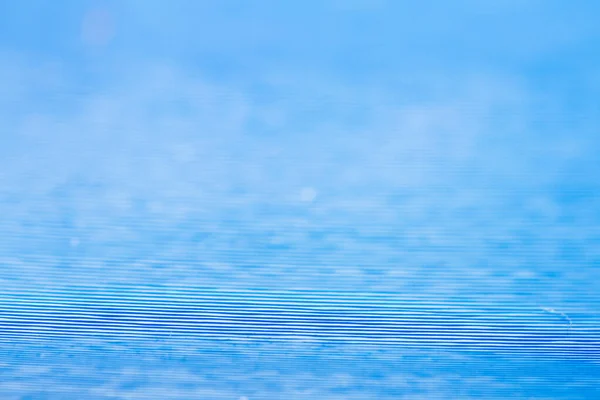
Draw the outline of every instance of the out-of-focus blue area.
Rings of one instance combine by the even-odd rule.
[[[598,394],[600,327],[600,96],[598,3],[590,1],[433,1],[422,4],[389,0],[257,1],[27,1],[0,3],[0,399],[208,398],[212,399],[403,398],[597,398]]]

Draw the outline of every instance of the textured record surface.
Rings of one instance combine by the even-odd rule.
[[[107,2],[98,10],[66,1],[63,9],[2,5],[0,128],[0,399],[467,399],[471,398],[600,399],[600,127],[597,110],[600,88],[594,67],[597,31],[592,3],[584,11],[531,2],[484,7],[465,0],[456,10],[439,1],[434,8],[379,2],[236,3],[180,2],[174,8],[158,2]]]

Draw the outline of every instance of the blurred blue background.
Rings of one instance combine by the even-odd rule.
[[[0,333],[0,395],[4,399],[131,398],[217,398],[222,399],[297,398],[469,398],[596,398],[598,394],[600,319],[600,111],[600,29],[597,22],[600,5],[592,1],[430,1],[421,3],[383,0],[261,1],[51,1],[31,0],[0,3],[0,300],[4,333]],[[360,344],[279,344],[273,349],[265,336],[232,345],[225,333],[203,340],[127,339],[122,331],[99,337],[66,327],[67,317],[55,317],[47,330],[36,330],[35,314],[53,313],[69,292],[118,300],[124,291],[130,300],[117,312],[124,313],[146,295],[176,292],[183,302],[189,288],[246,293],[338,293],[351,300],[356,292],[415,300],[408,308],[433,300],[441,313],[447,303],[480,312],[501,306],[508,321],[520,306],[552,329],[552,357],[495,354],[434,347],[435,339],[417,341],[417,346],[387,345],[368,350]],[[19,331],[28,312],[34,312],[32,331]]]

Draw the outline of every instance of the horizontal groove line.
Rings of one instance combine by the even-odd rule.
[[[12,291],[5,288],[0,296],[0,300],[7,298],[14,300],[31,298],[35,296],[36,299],[71,299],[100,300],[106,299],[119,300],[126,299],[130,301],[147,301],[158,300],[162,302],[166,300],[176,300],[180,302],[198,302],[202,300],[225,303],[234,301],[240,303],[251,302],[271,302],[284,303],[288,302],[346,304],[392,306],[403,305],[417,308],[423,306],[438,305],[446,308],[459,307],[464,309],[469,305],[485,304],[489,308],[508,309],[523,308],[527,307],[522,301],[506,302],[498,303],[498,301],[486,303],[478,302],[471,300],[435,298],[435,296],[396,296],[392,297],[383,295],[379,297],[372,296],[348,295],[333,296],[325,294],[316,293],[311,295],[298,295],[274,292],[267,294],[260,294],[249,292],[218,292],[210,293],[196,292],[164,293],[148,291],[143,291],[126,293],[115,291],[105,291],[97,293],[90,293],[90,288],[79,288],[71,290],[50,292],[41,290],[37,291]]]
[[[361,272],[357,273],[346,274],[342,266],[334,271],[328,268],[331,264],[315,266],[303,265],[296,266],[296,270],[290,271],[288,267],[282,267],[277,263],[256,262],[255,266],[233,262],[225,260],[230,266],[222,270],[200,265],[186,265],[182,270],[169,264],[163,267],[141,266],[131,266],[127,263],[116,265],[86,267],[81,265],[63,268],[60,263],[55,263],[33,268],[21,265],[15,266],[0,266],[0,277],[5,283],[21,281],[29,285],[32,279],[38,280],[43,277],[47,283],[69,285],[73,282],[95,282],[97,277],[102,277],[108,283],[116,277],[120,279],[140,279],[135,284],[142,286],[148,283],[139,277],[140,273],[157,277],[166,276],[165,271],[171,270],[178,278],[178,287],[181,280],[193,279],[197,280],[199,272],[209,278],[218,278],[223,279],[223,274],[230,274],[236,271],[250,277],[254,276],[263,278],[270,277],[281,279],[313,278],[317,276],[334,276],[343,283],[353,283],[367,279],[386,279],[386,283],[403,282],[407,279],[419,281],[429,281],[434,278],[439,279],[455,279],[460,278],[460,282],[475,282],[482,288],[498,288],[493,276],[480,276],[464,277],[464,272],[459,271],[421,270],[416,269],[412,270],[403,269],[401,274],[395,275],[400,269],[395,266],[386,266],[382,268],[374,266],[361,266]],[[599,275],[587,267],[579,271],[585,271],[585,275],[572,275],[572,279],[595,278]],[[369,275],[368,268],[377,268],[381,273],[377,275]],[[241,287],[232,282],[221,281],[231,288]],[[538,279],[548,281],[542,274]],[[515,274],[512,279],[521,280]],[[569,267],[576,267],[576,264],[570,263]],[[511,274],[514,271],[502,271]],[[591,293],[590,297],[598,298]],[[67,268],[74,271],[66,272]],[[565,277],[571,277],[569,272]],[[497,293],[503,293],[502,289]]]
[[[288,320],[330,320],[351,322],[356,321],[369,321],[369,323],[410,321],[424,321],[448,323],[484,323],[489,324],[500,323],[504,326],[528,324],[533,324],[537,327],[560,325],[558,322],[548,323],[547,320],[554,317],[554,321],[562,321],[556,316],[544,315],[544,317],[529,315],[522,319],[512,320],[506,315],[500,315],[495,318],[487,316],[441,315],[426,315],[415,313],[400,313],[396,315],[389,313],[352,313],[292,312],[288,310],[283,314],[267,314],[274,309],[257,309],[233,311],[212,308],[207,311],[195,310],[188,314],[179,315],[171,313],[182,311],[177,309],[165,309],[160,311],[140,309],[91,309],[60,309],[51,310],[44,308],[33,308],[3,307],[0,311],[0,316],[29,315],[40,316],[49,315],[68,317],[78,316],[101,317],[105,318],[116,317],[168,319],[176,318],[183,320],[218,318],[238,318],[269,321]],[[597,321],[590,322],[577,320],[577,326],[589,324],[593,326]],[[562,325],[567,322],[563,319]]]
[[[499,336],[505,337],[529,335],[535,335],[542,336],[552,334],[556,336],[566,336],[566,328],[556,329],[515,328],[484,326],[446,327],[442,325],[420,324],[407,324],[396,326],[383,326],[369,327],[350,323],[337,326],[333,325],[327,326],[310,322],[299,324],[294,322],[286,323],[279,322],[259,324],[253,321],[209,320],[198,321],[198,324],[154,321],[148,322],[142,322],[133,320],[121,321],[110,320],[110,324],[100,325],[108,320],[99,318],[86,320],[68,321],[46,318],[29,319],[23,318],[11,318],[9,319],[0,319],[0,326],[6,328],[12,327],[25,329],[44,326],[60,328],[61,327],[72,327],[76,329],[85,326],[96,327],[100,331],[123,329],[137,329],[137,327],[154,330],[158,332],[171,330],[188,331],[198,331],[211,329],[215,327],[237,330],[249,330],[258,331],[263,330],[308,331],[312,332],[318,330],[328,333],[340,331],[350,335],[372,332],[373,335],[384,333],[399,335],[406,335],[408,331],[415,335],[426,335],[432,333],[454,336],[469,334],[480,337]],[[577,331],[579,337],[583,332]],[[33,321],[35,324],[26,324]]]
[[[246,300],[226,301],[214,301],[210,299],[203,301],[196,299],[177,299],[173,302],[168,299],[147,299],[133,298],[129,299],[105,298],[70,298],[34,299],[12,298],[0,296],[0,307],[7,308],[23,309],[32,308],[32,309],[54,307],[58,309],[65,308],[100,309],[118,309],[123,308],[141,310],[147,309],[180,311],[217,309],[228,310],[285,310],[303,312],[339,312],[397,314],[436,315],[442,314],[455,315],[477,315],[486,314],[490,316],[500,315],[517,317],[530,316],[534,314],[558,314],[555,312],[545,311],[543,307],[525,306],[521,309],[509,307],[497,307],[481,305],[477,308],[457,305],[431,304],[418,305],[403,303],[392,304],[372,303],[346,305],[342,303],[291,301],[250,301]]]
[[[436,296],[431,294],[416,294],[404,295],[397,292],[388,292],[380,291],[376,293],[368,292],[334,291],[313,289],[308,290],[283,291],[275,289],[267,289],[246,290],[231,288],[224,290],[211,290],[192,286],[186,287],[179,285],[176,291],[166,288],[157,288],[140,286],[136,291],[122,291],[118,289],[131,287],[123,285],[108,287],[89,285],[82,285],[75,287],[62,287],[51,290],[49,288],[23,287],[14,292],[20,295],[25,294],[67,296],[74,296],[81,295],[84,290],[103,290],[93,294],[99,296],[132,295],[142,295],[150,297],[177,297],[183,295],[193,295],[199,297],[208,296],[212,298],[219,297],[239,297],[244,296],[251,298],[279,299],[283,298],[304,299],[340,299],[344,301],[364,301],[370,299],[382,299],[389,300],[391,296],[400,301],[409,301],[426,300]],[[439,298],[444,301],[457,301],[457,298]],[[11,293],[10,288],[6,287],[2,293]]]
[[[594,315],[571,314],[570,318],[565,314],[534,309],[530,309],[528,313],[518,313],[500,312],[496,310],[484,310],[470,311],[438,309],[414,310],[406,308],[386,308],[310,307],[297,307],[281,305],[225,304],[213,304],[191,305],[181,307],[165,304],[155,304],[107,303],[99,305],[90,303],[82,304],[49,303],[37,304],[0,304],[0,313],[63,313],[117,314],[121,313],[154,316],[180,315],[184,317],[189,317],[206,315],[259,316],[270,318],[280,315],[298,318],[307,318],[311,317],[324,318],[355,319],[367,318],[373,320],[382,319],[404,319],[486,321],[494,322],[525,321],[533,322],[538,321],[561,320],[565,321],[576,319],[578,324],[589,324],[600,323],[600,316]]]
[[[200,306],[179,307],[166,305],[162,306],[124,303],[120,304],[83,304],[45,303],[43,304],[20,304],[0,305],[0,313],[20,313],[89,314],[114,314],[159,316],[178,315],[182,317],[197,317],[205,315],[236,315],[245,317],[252,316],[270,318],[284,317],[297,318],[319,318],[387,320],[405,319],[482,321],[528,321],[532,322],[551,319],[560,320],[568,320],[563,314],[533,310],[529,313],[500,313],[496,311],[483,310],[464,312],[457,310],[425,310],[395,309],[387,310],[364,308],[341,308],[337,307],[325,308],[268,307],[251,305],[219,305],[204,304]],[[598,318],[587,320],[578,314],[577,321],[586,322],[600,322]]]
[[[33,302],[16,301],[11,299],[10,305],[0,300],[1,309],[41,309],[52,307],[58,309],[84,309],[99,310],[103,309],[112,310],[126,309],[141,310],[188,311],[219,310],[227,311],[231,310],[243,312],[278,311],[304,313],[321,313],[325,314],[338,313],[358,314],[362,313],[386,315],[420,315],[426,317],[432,317],[440,315],[471,317],[485,316],[490,318],[499,317],[507,318],[512,317],[535,317],[539,315],[561,315],[555,312],[545,311],[541,308],[530,307],[520,311],[529,311],[527,312],[517,312],[513,309],[487,309],[483,308],[475,309],[456,307],[418,307],[391,305],[383,306],[379,304],[350,306],[340,304],[327,306],[316,302],[313,306],[302,306],[303,302],[292,302],[288,303],[276,302],[271,303],[261,302],[252,303],[246,302],[216,302],[212,301],[198,302],[191,302],[176,304],[165,302],[129,301],[106,301],[98,303],[86,302],[37,301]]]
[[[569,343],[578,344],[595,344],[595,351],[600,342],[588,340],[573,340],[565,345],[565,340],[554,340],[550,339],[542,340],[536,337],[508,337],[504,338],[500,335],[481,336],[469,335],[445,335],[437,333],[433,336],[429,334],[423,337],[419,335],[396,335],[392,334],[370,335],[350,335],[315,332],[308,331],[304,329],[287,329],[281,333],[267,328],[259,330],[240,330],[233,333],[227,333],[215,328],[186,332],[186,339],[197,337],[208,337],[214,340],[243,337],[247,339],[259,339],[264,340],[273,337],[287,337],[301,339],[312,339],[322,341],[335,340],[380,341],[396,342],[411,341],[417,343],[447,344],[451,342],[471,342],[483,345],[492,343],[496,345],[533,347],[544,346],[569,349]],[[122,337],[126,336],[150,338],[167,337],[177,337],[178,332],[144,327],[129,328],[125,330],[100,330],[82,327],[76,330],[54,327],[37,326],[33,329],[27,329],[22,335],[39,335],[59,337],[65,339],[71,336],[81,335],[95,337]],[[0,334],[0,338],[12,335],[19,335],[19,330],[10,330],[11,326],[0,325],[4,329],[9,329]],[[164,334],[160,336],[156,335],[157,331]]]
[[[527,344],[518,345],[512,343],[508,345],[491,341],[484,342],[464,340],[433,342],[427,342],[406,338],[400,340],[376,339],[359,339],[345,338],[336,340],[330,345],[335,346],[351,343],[366,347],[373,345],[372,349],[379,349],[380,344],[402,344],[402,348],[420,349],[423,347],[454,348],[459,345],[466,345],[471,347],[466,350],[474,350],[494,348],[508,350],[525,354],[537,352],[540,350],[551,351],[557,354],[579,354],[600,359],[600,354],[597,350],[599,343],[579,342],[553,342],[531,346]],[[102,335],[92,336],[84,332],[72,334],[68,339],[63,336],[42,336],[38,334],[15,334],[1,335],[16,340],[35,340],[38,344],[40,341],[47,342],[58,341],[58,345],[70,347],[81,342],[116,345],[123,339],[139,340],[138,344],[144,345],[143,351],[150,350],[149,344],[166,344],[173,345],[172,349],[187,352],[193,349],[200,349],[214,352],[214,348],[206,348],[207,344],[220,343],[242,343],[247,344],[252,341],[246,336],[236,336],[214,339],[213,334],[198,334],[193,338],[187,338],[183,339],[176,336],[148,339],[147,335],[126,334],[115,336]],[[301,343],[313,344],[323,346],[323,341],[311,337],[294,335],[279,335],[264,338],[263,346],[267,346],[274,342],[283,346],[294,345]],[[100,339],[104,339],[101,343],[96,342]],[[120,341],[111,342],[116,339]]]
[[[173,299],[186,300],[185,296],[189,296],[191,301],[200,298],[209,298],[213,299],[224,298],[271,299],[276,299],[280,301],[284,299],[290,299],[306,301],[317,299],[321,301],[330,299],[346,302],[359,302],[384,300],[388,302],[402,302],[420,304],[442,304],[451,305],[465,303],[475,303],[472,297],[452,297],[446,298],[442,296],[428,293],[400,294],[396,292],[390,292],[378,291],[376,295],[372,293],[361,293],[342,291],[337,292],[314,289],[309,291],[295,291],[263,290],[247,291],[231,288],[220,291],[214,291],[198,289],[191,287],[187,290],[179,285],[177,291],[162,291],[158,289],[147,289],[142,287],[136,291],[122,292],[118,290],[120,286],[111,287],[95,286],[81,286],[73,288],[57,288],[53,290],[33,288],[29,285],[16,287],[6,285],[3,289],[2,295],[6,297],[10,296],[27,298],[33,296],[39,296],[63,298],[75,297],[79,298],[83,295],[93,298],[114,298],[118,296],[127,298],[156,299]],[[499,303],[508,307],[517,307],[523,304],[521,299],[501,299],[487,302],[491,305]],[[590,294],[593,302],[600,302],[600,295]],[[478,305],[483,302],[477,301]]]

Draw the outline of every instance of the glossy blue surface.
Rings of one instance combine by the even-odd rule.
[[[0,3],[0,362],[0,399],[440,399],[457,398],[600,399],[600,77],[597,73],[599,34],[596,2],[504,1],[486,5],[466,0],[418,5],[380,0],[283,2],[199,1],[64,1],[60,4],[32,0]]]

